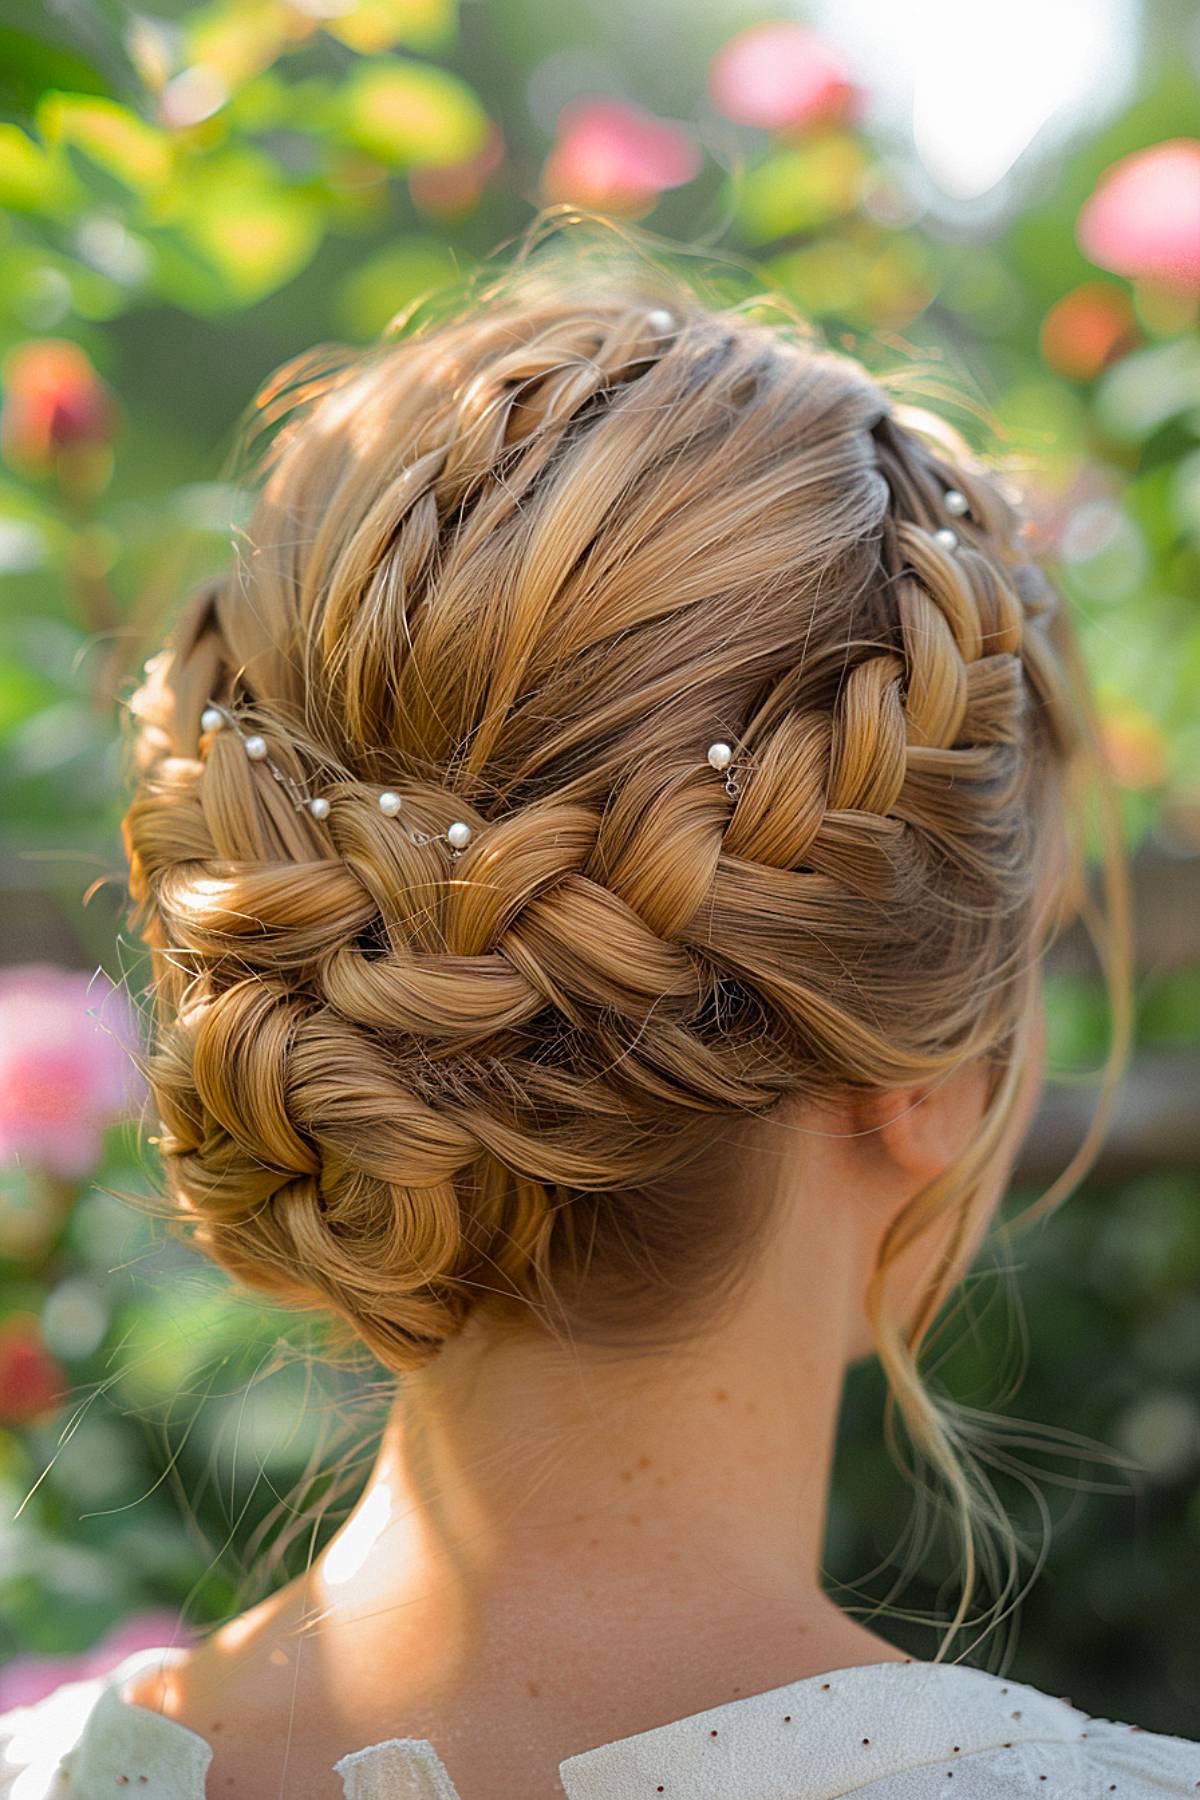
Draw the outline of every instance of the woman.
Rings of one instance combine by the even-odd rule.
[[[138,922],[153,952],[159,1029],[149,1068],[170,1189],[194,1239],[251,1288],[343,1320],[402,1381],[373,1474],[353,1514],[300,1579],[185,1653],[165,1647],[9,1720],[10,1793],[357,1800],[830,1800],[835,1796],[1192,1794],[1200,1785],[1196,1748],[1091,1721],[1066,1704],[952,1662],[973,1598],[972,1534],[982,1502],[953,1422],[922,1387],[916,1354],[933,1317],[980,1245],[1041,1083],[1040,963],[1052,935],[1080,904],[1077,796],[1096,769],[1068,620],[1033,564],[1013,501],[953,432],[791,327],[711,308],[654,264],[592,254],[569,237],[559,256],[531,255],[453,314],[315,382],[301,371],[264,398],[278,431],[237,567],[191,603],[137,695],[137,790],[124,825]],[[830,1464],[846,1365],[870,1351],[882,1358],[898,1415],[965,1532],[965,1584],[939,1660],[915,1663],[834,1606],[818,1579]]]

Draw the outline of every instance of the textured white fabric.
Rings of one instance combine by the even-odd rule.
[[[352,1753],[334,1764],[334,1771],[341,1774],[347,1800],[460,1800],[434,1748],[424,1740],[396,1739]]]
[[[212,1748],[197,1734],[149,1709],[131,1706],[120,1698],[119,1685],[145,1666],[159,1666],[185,1654],[183,1650],[158,1650],[133,1654],[107,1677],[69,1683],[35,1705],[16,1709],[0,1718],[0,1800],[81,1800],[81,1796],[115,1796],[127,1788],[143,1800],[196,1800],[205,1793],[205,1775],[212,1758]]]
[[[829,1673],[738,1700],[568,1758],[559,1769],[566,1800],[832,1800],[1098,1800],[1177,1800],[1200,1793],[1200,1746],[1089,1718],[1065,1702],[976,1671],[942,1665],[890,1663]],[[0,1800],[108,1800],[125,1791],[141,1800],[203,1800],[212,1747],[190,1729],[120,1697],[124,1684],[145,1669],[187,1653],[176,1649],[137,1652],[105,1678],[70,1684],[36,1705],[0,1716]],[[460,1800],[447,1772],[430,1743],[398,1738],[345,1755],[335,1765],[347,1800]]]

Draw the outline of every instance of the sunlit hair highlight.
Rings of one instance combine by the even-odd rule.
[[[1128,917],[1118,836],[1071,624],[1029,550],[1015,496],[951,426],[817,340],[794,313],[704,302],[682,274],[629,238],[583,229],[534,233],[510,266],[364,355],[294,365],[261,396],[262,475],[257,505],[232,569],[193,597],[132,701],[136,791],[124,824],[136,921],[152,951],[158,1029],[149,1067],[169,1190],[194,1239],[238,1278],[289,1303],[331,1309],[392,1369],[416,1367],[478,1314],[633,1343],[684,1331],[728,1292],[765,1226],[697,1177],[732,1122],[798,1101],[931,1081],[980,1056],[995,1074],[989,1108],[965,1157],[908,1206],[889,1232],[867,1301],[894,1404],[920,1460],[943,1479],[968,1544],[961,1622],[973,1587],[970,1522],[980,1503],[951,1418],[922,1383],[917,1358],[953,1265],[938,1267],[916,1324],[893,1313],[888,1274],[907,1245],[949,1215],[964,1225],[1012,1112],[1045,947],[1076,911],[1094,928],[1113,994],[1114,1041],[1095,1127],[1050,1197],[1068,1192],[1092,1156],[1128,1039]],[[201,713],[213,699],[267,739],[272,763],[331,800],[328,819],[313,820],[231,732],[202,733]],[[1107,914],[1091,916],[1081,828],[1088,792],[1100,795]],[[467,820],[473,839],[459,859],[397,827],[376,802],[393,789],[420,835]],[[718,737],[737,753],[736,797],[704,759]],[[948,521],[946,490],[965,494],[968,512]]]

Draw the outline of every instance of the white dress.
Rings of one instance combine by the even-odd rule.
[[[573,1756],[559,1766],[566,1800],[867,1800],[1164,1800],[1200,1794],[1200,1745],[1090,1718],[1064,1701],[981,1672],[950,1665],[889,1663],[835,1671],[728,1703]],[[172,1719],[124,1700],[120,1689],[137,1673],[188,1653],[166,1649],[137,1652],[103,1678],[68,1684],[38,1703],[0,1716],[0,1800],[114,1800],[125,1791],[139,1800],[203,1800],[212,1751],[205,1739]],[[461,1800],[434,1748],[424,1740],[396,1738],[350,1753],[335,1763],[347,1800]]]

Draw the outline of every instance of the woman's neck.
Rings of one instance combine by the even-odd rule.
[[[407,1734],[453,1747],[462,1792],[507,1791],[495,1775],[500,1744],[511,1745],[515,1776],[539,1756],[552,1775],[559,1756],[832,1668],[891,1660],[900,1654],[840,1612],[821,1591],[820,1566],[834,1437],[847,1362],[863,1348],[862,1298],[879,1211],[850,1191],[833,1142],[814,1139],[776,1164],[793,1182],[767,1246],[721,1312],[660,1353],[626,1353],[474,1324],[428,1366],[402,1382],[370,1477],[352,1514],[302,1577],[214,1635],[157,1693],[140,1696],[202,1731],[237,1718],[245,1741],[277,1742],[281,1718],[296,1757],[327,1768],[326,1752]]]
[[[670,1350],[633,1356],[533,1335],[471,1333],[401,1387],[373,1472],[354,1513],[318,1558],[306,1586],[310,1627],[349,1646],[393,1643],[419,1621],[448,1682],[498,1637],[534,1643],[549,1657],[603,1628],[596,1615],[618,1621],[626,1640],[677,1647],[690,1626],[708,1639],[778,1640],[781,1657],[821,1632],[859,1645],[858,1661],[888,1651],[833,1609],[821,1590],[819,1574],[835,1430],[846,1364],[854,1341],[860,1263],[852,1233],[838,1228],[835,1208],[823,1207],[823,1225],[793,1232],[804,1244],[777,1240],[722,1319]]]

